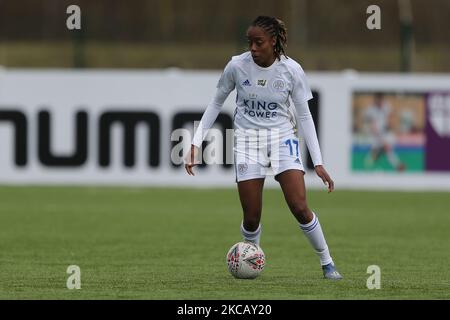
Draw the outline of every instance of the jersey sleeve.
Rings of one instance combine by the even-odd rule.
[[[199,148],[206,136],[209,129],[211,128],[220,112],[221,109],[226,99],[233,89],[234,91],[235,85],[231,60],[225,68],[218,82],[216,92],[214,96],[208,105],[202,117],[198,127],[196,131],[192,140],[192,144]]]
[[[292,81],[292,85],[291,96],[292,100],[296,105],[300,105],[304,103],[313,98],[311,90],[305,74],[302,68],[299,64],[295,63],[296,64],[292,64],[291,71],[293,77]]]
[[[228,94],[232,92],[234,90],[235,86],[234,74],[233,69],[233,62],[234,61],[230,60],[224,69],[220,78],[217,84],[217,89],[222,91],[224,94]]]
[[[296,119],[298,126],[298,134],[300,138],[302,135],[306,143],[312,159],[314,166],[323,165],[323,162],[320,148],[318,140],[314,122],[307,102],[300,104],[295,104],[296,115]]]

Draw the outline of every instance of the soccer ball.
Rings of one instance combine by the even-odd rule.
[[[264,268],[265,264],[265,256],[263,250],[257,245],[251,242],[238,242],[229,249],[226,259],[229,272],[236,278],[243,279],[254,279],[261,273]]]

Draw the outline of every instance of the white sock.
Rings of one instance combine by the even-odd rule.
[[[242,222],[240,227],[241,233],[246,241],[252,242],[258,245],[259,247],[260,240],[261,228],[261,224],[259,224],[258,228],[254,231],[248,231],[244,229],[243,222]]]
[[[330,255],[329,250],[318,219],[316,215],[313,212],[313,217],[312,221],[306,224],[300,224],[300,227],[305,235],[308,239],[312,246],[315,250],[320,259],[321,266],[334,262],[333,261]]]

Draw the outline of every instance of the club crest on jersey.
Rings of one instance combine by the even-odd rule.
[[[283,90],[285,86],[285,82],[281,79],[276,79],[273,83],[272,85],[274,89],[278,91],[282,91]]]
[[[257,86],[266,87],[267,82],[268,81],[264,79],[260,79],[258,80],[257,81]]]
[[[251,86],[251,84],[249,80],[248,79],[246,80],[241,84],[244,86]]]

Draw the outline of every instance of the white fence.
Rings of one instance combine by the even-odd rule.
[[[183,124],[192,131],[192,120],[202,113],[213,94],[220,72],[205,72],[172,70],[152,71],[120,71],[22,70],[15,69],[0,71],[0,184],[136,185],[183,186],[234,186],[234,168],[214,165],[196,169],[196,177],[186,175],[182,166],[174,166],[171,159],[171,151],[174,144],[171,140],[172,131]],[[317,99],[311,108],[318,106],[318,131],[326,168],[333,177],[338,188],[450,190],[450,128],[450,84],[450,76],[418,74],[412,75],[337,73],[311,73],[306,73]],[[424,137],[412,147],[398,147],[412,165],[402,171],[390,170],[383,166],[364,169],[359,165],[367,146],[355,145],[355,137],[358,133],[357,111],[365,109],[363,103],[378,91],[384,92],[387,100],[394,104],[394,109],[404,102],[406,107],[418,112],[414,137]],[[221,120],[224,126],[232,119],[235,96],[234,92],[225,103]],[[306,176],[307,185],[320,188],[322,181],[309,169]],[[438,139],[435,149],[428,149],[434,140]],[[269,177],[266,184],[273,186],[275,182]],[[132,140],[135,127],[136,141]],[[433,165],[432,160],[442,163]],[[429,135],[437,133],[438,138]],[[415,104],[414,108],[406,103]]]

